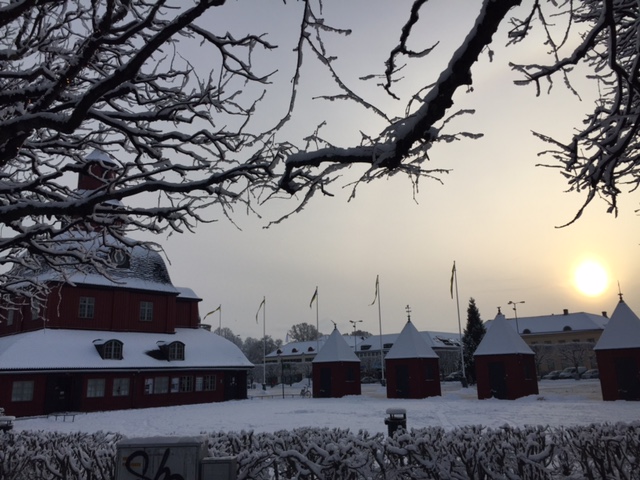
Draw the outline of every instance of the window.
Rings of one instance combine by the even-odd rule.
[[[156,377],[155,380],[155,385],[153,391],[154,394],[163,394],[168,393],[169,389],[169,377]]]
[[[179,391],[182,392],[189,392],[193,391],[194,387],[193,378],[192,376],[182,376],[179,380]]]
[[[216,389],[216,376],[214,375],[205,375],[203,381],[203,390],[206,391],[215,391]]]
[[[113,387],[112,396],[129,396],[129,388],[130,382],[129,378],[115,378],[113,382]]]
[[[153,319],[153,303],[151,302],[145,301],[141,301],[140,304],[140,321],[152,321]]]
[[[153,392],[154,384],[154,379],[152,378],[146,378],[144,381],[144,394],[146,395],[155,393]]]
[[[34,390],[34,381],[14,381],[12,387],[12,395],[11,400],[14,402],[27,402],[33,400]]]
[[[13,325],[15,317],[15,310],[13,309],[9,309],[8,311],[7,309],[6,318],[7,326],[9,326]]]
[[[40,314],[41,307],[41,303],[38,299],[33,299],[31,305],[31,319],[33,320],[37,320]]]
[[[168,354],[170,360],[184,360],[185,356],[185,347],[184,343],[177,341],[170,343]]]
[[[109,359],[122,360],[123,356],[123,343],[118,340],[110,340],[105,343],[103,349],[103,359]]]
[[[105,378],[99,379],[89,379],[87,382],[87,398],[91,398],[104,397],[105,393]]]
[[[80,297],[79,302],[79,318],[84,319],[90,319],[94,318],[95,304],[95,297]]]

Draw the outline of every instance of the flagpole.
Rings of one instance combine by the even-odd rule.
[[[376,283],[376,288],[378,304],[379,321],[380,341],[380,347],[381,369],[381,377],[382,383],[384,383],[385,377],[385,369],[383,347],[382,329],[381,312],[381,297],[379,289],[379,276],[377,276]]]
[[[263,297],[263,303],[262,301],[263,307],[263,383],[266,384],[266,297]]]
[[[221,332],[221,326],[222,310],[221,305],[220,303],[219,310],[219,332]]]
[[[452,277],[455,283],[455,289],[457,310],[458,324],[459,328],[460,344],[460,348],[461,366],[463,381],[463,385],[466,386],[466,376],[464,359],[463,344],[463,339],[462,335],[461,322],[459,302],[458,288],[457,279],[457,271],[454,260]]]
[[[317,335],[316,333],[317,338],[317,342],[316,355],[319,351],[319,342],[320,338],[319,331],[319,301],[317,293],[317,286],[316,288],[316,325]]]

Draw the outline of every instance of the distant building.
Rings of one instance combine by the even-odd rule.
[[[42,282],[49,286],[49,294],[41,301],[19,297],[2,299],[0,306],[0,403],[9,415],[30,416],[65,411],[92,411],[152,407],[241,399],[247,397],[247,371],[254,367],[233,343],[199,326],[198,304],[201,300],[191,289],[175,287],[171,281],[164,261],[158,253],[142,246],[129,247],[105,232],[73,230],[55,248],[73,250],[109,260],[104,276],[94,268],[66,269],[65,277],[45,265],[38,273],[24,273],[24,280]],[[87,159],[91,167],[79,177],[78,189],[87,190],[99,187],[98,173],[109,175],[112,170],[103,170],[110,160],[102,154],[93,154]]]
[[[596,344],[609,320],[605,312],[600,315],[583,312],[570,313],[566,308],[562,314],[527,317],[522,317],[506,319],[507,323],[513,328],[532,349],[536,354],[537,375],[541,376],[553,370],[561,370],[567,367],[573,367],[576,362],[588,369],[598,367],[595,354],[593,348]],[[488,321],[485,325],[489,326],[492,322]]]

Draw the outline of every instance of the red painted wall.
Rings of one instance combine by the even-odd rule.
[[[212,370],[188,370],[168,371],[138,372],[134,371],[118,372],[84,372],[16,374],[0,374],[0,403],[5,409],[6,414],[18,417],[44,415],[54,412],[65,411],[86,412],[205,403],[247,398],[246,371]],[[13,381],[34,380],[34,395],[32,401],[13,402],[11,398]],[[56,408],[52,382],[53,377],[67,379],[68,385],[66,408]],[[160,394],[145,393],[145,378],[169,377],[169,392]],[[187,392],[171,392],[171,378],[177,378],[182,376],[191,376],[194,380],[194,390]],[[89,379],[105,379],[104,397],[87,398],[87,386]],[[216,375],[216,389],[211,391],[195,391],[195,378],[207,375]],[[113,382],[115,378],[129,378],[129,394],[125,396],[113,396]]]
[[[441,395],[441,388],[439,374],[439,360],[436,358],[416,358],[414,359],[391,359],[385,360],[385,366],[387,385],[387,398],[408,398],[417,399]],[[405,368],[408,372],[408,388],[403,392],[405,387],[401,385],[403,382],[397,378],[398,367]]]
[[[490,376],[490,367],[492,363],[503,366],[504,372],[504,379],[506,389],[504,399],[516,399],[525,396],[539,393],[538,388],[534,355],[512,354],[507,355],[483,355],[475,357],[475,362],[477,385],[477,394],[479,399],[490,398],[494,397]]]
[[[599,377],[603,400],[610,401],[625,399],[626,400],[639,400],[638,396],[640,387],[640,349],[612,349],[610,350],[596,350],[596,357],[599,370]]]
[[[312,367],[313,389],[313,397],[327,397],[338,398],[349,395],[361,395],[360,372],[360,361],[356,362],[339,362],[313,363]],[[323,381],[322,372],[323,369],[328,369],[330,386],[330,394],[322,392]]]

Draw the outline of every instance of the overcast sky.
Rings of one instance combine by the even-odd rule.
[[[629,306],[640,314],[638,267],[640,262],[638,192],[622,195],[618,219],[606,212],[606,203],[597,200],[576,224],[557,229],[574,217],[584,198],[583,193],[566,193],[567,186],[559,171],[535,166],[552,159],[537,156],[547,146],[532,136],[532,130],[566,139],[591,106],[592,87],[581,88],[582,101],[569,93],[558,80],[551,94],[536,98],[533,88],[515,86],[508,62],[540,58],[545,49],[533,43],[505,51],[505,28],[494,41],[496,54],[491,64],[485,54],[473,72],[473,91],[457,94],[455,108],[474,108],[476,115],[456,121],[454,129],[485,133],[483,138],[433,146],[427,167],[453,169],[440,183],[423,179],[415,199],[409,179],[398,176],[358,187],[356,198],[347,201],[352,190],[340,188],[363,173],[354,167],[332,190],[336,197],[316,197],[304,211],[273,227],[262,227],[296,205],[295,200],[270,203],[259,208],[262,219],[238,209],[233,219],[241,229],[223,219],[213,224],[199,226],[196,233],[157,239],[166,249],[173,284],[192,288],[203,300],[199,307],[202,316],[222,304],[222,324],[242,337],[262,337],[262,312],[256,324],[256,311],[266,296],[266,334],[282,339],[292,325],[303,322],[316,324],[316,309],[308,306],[317,285],[320,332],[330,333],[334,321],[343,334],[352,330],[349,320],[362,320],[358,327],[378,334],[378,307],[373,306],[375,279],[379,274],[383,333],[399,332],[406,320],[405,306],[409,305],[417,329],[458,332],[457,307],[449,292],[453,261],[457,264],[460,311],[464,328],[469,297],[475,298],[483,320],[494,318],[500,305],[508,318],[514,316],[508,301],[519,302],[517,316],[560,314],[565,309],[595,313],[612,312],[617,301],[618,280]],[[384,61],[397,40],[408,13],[405,1],[350,0],[347,4],[334,0],[325,2],[325,13],[336,26],[352,28],[353,34],[328,44],[340,58],[335,67],[358,89],[358,76],[384,71]],[[341,147],[357,144],[361,130],[376,134],[382,124],[359,108],[336,102],[311,101],[308,96],[336,91],[308,54],[295,120],[284,133],[301,136],[308,133],[325,117],[329,122],[323,133]],[[423,12],[420,31],[427,45],[440,38],[441,42],[434,53],[406,70],[406,80],[397,88],[406,95],[435,79],[471,24],[479,0],[429,1],[431,10]],[[300,7],[294,2],[260,2],[232,2],[217,11],[213,21],[238,34],[250,28],[273,32],[266,38],[281,44],[280,56],[285,64],[274,64],[282,90],[287,90],[293,59],[290,55]],[[602,295],[592,298],[579,293],[573,285],[573,269],[587,257],[600,261],[610,274],[610,284]],[[368,84],[360,90],[372,101],[398,114],[405,109]],[[266,99],[274,115],[286,109],[277,93]],[[218,312],[206,319],[217,328]]]

